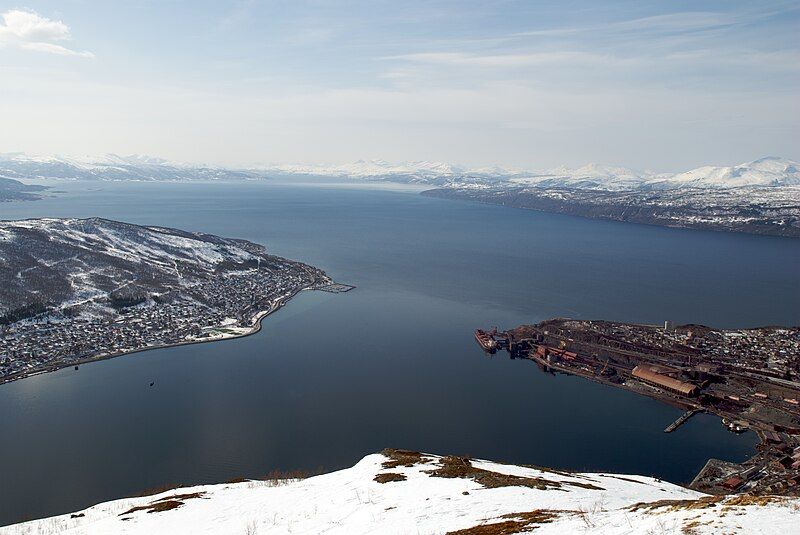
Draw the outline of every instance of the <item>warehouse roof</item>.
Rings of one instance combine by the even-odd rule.
[[[671,377],[655,372],[647,368],[640,366],[636,366],[631,374],[635,377],[673,391],[679,392],[684,395],[691,395],[696,394],[698,387],[693,384],[675,379]]]

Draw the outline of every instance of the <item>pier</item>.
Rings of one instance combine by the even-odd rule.
[[[705,412],[701,409],[691,409],[686,412],[664,429],[664,433],[670,433],[674,431],[683,424],[696,414],[700,412]]]
[[[313,288],[313,289],[330,293],[345,293],[356,288],[352,285],[343,284],[339,283],[331,283],[317,286]]]

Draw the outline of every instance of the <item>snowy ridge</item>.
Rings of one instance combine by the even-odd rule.
[[[616,191],[629,190],[666,190],[692,188],[701,189],[722,189],[752,187],[778,187],[791,186],[800,184],[800,164],[784,158],[767,157],[758,160],[728,167],[705,166],[681,173],[674,174],[632,170],[628,168],[591,164],[575,169],[560,167],[541,174],[523,177],[513,177],[508,182],[539,187],[551,187]]]
[[[719,188],[744,187],[754,186],[773,187],[800,185],[800,163],[777,157],[766,157],[754,161],[730,167],[702,167],[669,177],[666,182],[672,187]]]
[[[527,170],[497,166],[473,168],[432,161],[420,161],[393,163],[382,160],[360,160],[352,163],[327,165],[291,164],[261,165],[246,170],[173,162],[155,157],[140,155],[123,156],[112,154],[96,157],[29,156],[23,153],[0,154],[0,177],[16,179],[123,180],[236,180],[265,178],[271,176],[310,176],[395,181],[455,187],[476,187],[504,184],[511,186],[525,185],[542,188],[592,189],[613,191],[700,188],[778,187],[800,185],[800,163],[785,158],[768,157],[728,167],[705,166],[676,174],[639,171],[627,168],[593,163],[578,168],[558,167],[548,170]]]
[[[676,174],[640,171],[623,167],[591,163],[578,168],[562,166],[544,171],[529,171],[495,166],[476,168],[460,167],[442,163],[425,161],[393,164],[381,160],[359,161],[349,164],[328,166],[316,165],[280,165],[262,168],[265,172],[295,175],[308,175],[393,180],[459,187],[498,185],[516,186],[521,185],[542,188],[592,189],[609,191],[681,189],[685,188],[714,189],[749,187],[780,187],[800,184],[800,164],[791,160],[775,157],[768,157],[729,167],[706,166]]]
[[[255,260],[256,256],[236,246],[234,241],[226,242],[220,240],[208,241],[201,235],[179,234],[154,227],[144,227],[114,222],[97,218],[89,219],[44,219],[0,222],[0,234],[8,240],[19,234],[20,228],[46,233],[50,243],[76,248],[78,253],[99,253],[127,261],[174,269],[175,262],[192,260],[194,269],[199,268],[210,274],[224,259],[242,262]]]
[[[667,176],[650,172],[642,172],[622,167],[611,166],[596,164],[589,164],[576,169],[561,166],[541,174],[512,178],[508,181],[514,184],[525,185],[542,188],[563,188],[586,189],[615,190],[629,190],[638,189],[650,182]]]
[[[419,534],[470,533],[509,533],[535,531],[538,535],[572,533],[641,534],[791,533],[800,522],[800,498],[732,496],[712,497],[649,477],[571,473],[450,457],[441,457],[387,449],[383,454],[369,455],[351,468],[305,479],[259,481],[180,488],[152,496],[124,499],[99,504],[79,512],[0,528],[0,535],[104,533],[147,534],[247,534],[258,535],[278,533],[381,534]]]
[[[258,178],[257,174],[247,171],[208,166],[200,164],[191,164],[172,162],[159,158],[141,155],[120,156],[113,154],[97,157],[30,156],[23,153],[0,154],[0,177],[16,179],[94,180],[115,181],[162,181],[197,180],[238,180]]]
[[[107,297],[110,293],[123,288],[139,288],[149,293],[155,293],[192,286],[201,280],[212,278],[224,266],[258,262],[267,258],[265,248],[242,241],[155,227],[145,227],[97,218],[87,219],[36,219],[13,221],[0,221],[0,273],[7,282],[0,289],[0,314],[39,302],[45,296],[48,306],[58,308]]]
[[[463,169],[445,163],[424,161],[393,164],[383,160],[360,160],[349,164],[329,165],[312,165],[288,164],[264,167],[267,170],[282,171],[287,173],[342,177],[348,176],[353,177],[365,177],[389,175],[417,175],[421,177],[432,177],[453,176],[464,173]]]

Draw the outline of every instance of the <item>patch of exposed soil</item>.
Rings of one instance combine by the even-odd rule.
[[[705,509],[714,507],[725,498],[722,496],[709,496],[696,499],[676,500],[661,500],[653,502],[641,502],[631,505],[628,509],[635,512],[640,510],[649,511],[653,511],[663,508],[670,512],[675,511]]]
[[[440,467],[425,472],[434,477],[471,479],[486,488],[496,488],[512,486],[521,486],[540,490],[561,489],[565,486],[574,486],[594,490],[603,490],[602,488],[587,483],[569,482],[559,482],[537,477],[526,477],[504,474],[483,469],[473,466],[469,458],[456,456],[445,456],[440,459]]]
[[[429,459],[425,457],[419,452],[401,449],[387,448],[380,453],[389,459],[381,464],[384,469],[393,469],[399,467],[412,467],[418,464],[424,464],[429,462]]]
[[[509,535],[531,530],[535,528],[537,524],[545,524],[553,521],[563,511],[539,510],[535,510],[528,512],[507,514],[500,517],[510,519],[504,521],[480,525],[460,530],[450,532],[446,535]]]
[[[628,482],[640,484],[644,485],[645,483],[644,482],[628,478],[622,476],[614,475],[607,475],[604,477],[611,477],[620,480]]]
[[[134,507],[118,515],[122,516],[140,511],[145,511],[149,513],[154,513],[172,510],[182,506],[186,500],[203,497],[204,493],[202,492],[195,492],[165,497],[154,501],[147,505]]]
[[[407,479],[405,475],[398,473],[380,473],[375,476],[374,480],[379,483],[383,483],[403,481]]]
[[[177,500],[166,500],[164,501],[160,501],[147,505],[134,507],[120,514],[120,516],[129,514],[140,511],[145,511],[151,513],[162,512],[178,508],[185,503]]]

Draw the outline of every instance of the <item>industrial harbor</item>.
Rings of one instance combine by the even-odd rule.
[[[770,327],[734,330],[719,330],[700,325],[675,326],[669,321],[659,326],[558,318],[505,331],[477,329],[474,333],[478,345],[490,355],[505,349],[511,357],[533,360],[544,372],[574,375],[650,397],[684,410],[680,417],[665,428],[665,432],[673,432],[694,415],[701,412],[717,415],[732,433],[754,431],[760,439],[756,454],[741,464],[711,459],[692,481],[691,488],[714,494],[739,493],[800,495],[800,328]]]

